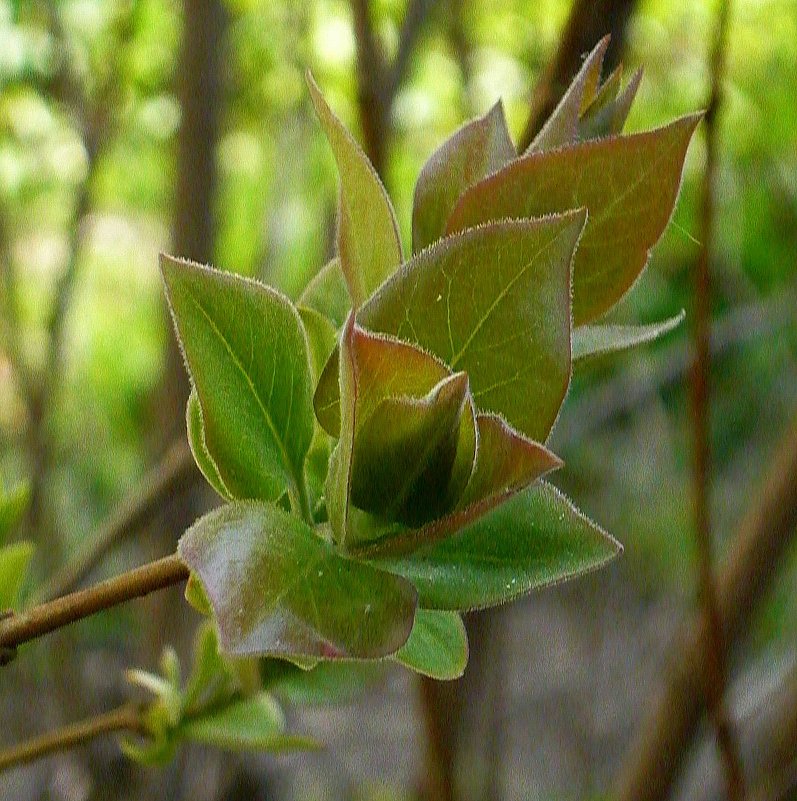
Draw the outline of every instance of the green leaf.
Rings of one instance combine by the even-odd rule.
[[[466,631],[460,616],[454,612],[420,609],[416,613],[415,623],[409,639],[393,658],[397,662],[414,671],[438,680],[453,680],[462,676],[468,661],[468,644]]]
[[[591,322],[614,306],[637,279],[647,262],[650,250],[664,231],[672,213],[680,186],[682,170],[689,143],[701,114],[684,117],[666,126],[649,132],[581,143],[549,152],[536,152],[519,159],[465,192],[449,220],[448,230],[453,232],[507,217],[534,217],[580,207],[588,208],[589,220],[575,257],[573,281],[573,317],[576,325]]]
[[[466,373],[458,373],[444,379],[423,398],[391,397],[381,401],[355,435],[352,457],[351,500],[359,508],[390,521],[398,521],[410,526],[418,526],[440,516],[453,507],[465,486],[450,488],[450,481],[456,458],[463,418],[468,401],[468,379]]]
[[[276,500],[287,490],[294,504],[299,506],[304,486],[303,477],[304,461],[313,433],[311,373],[306,335],[297,312],[289,300],[276,291],[251,280],[213,270],[188,262],[162,255],[161,264],[169,302],[199,402],[206,450],[216,467],[219,480],[233,497]]]
[[[545,447],[521,435],[512,429],[497,415],[478,414],[477,418],[478,438],[478,449],[473,473],[465,491],[458,504],[458,508],[463,509],[470,505],[509,491],[514,491],[524,488],[545,474],[562,466],[561,460]]]
[[[188,604],[194,608],[200,614],[207,617],[213,616],[212,607],[200,579],[196,574],[192,573],[188,578],[184,592],[184,596]]]
[[[322,372],[337,344],[337,331],[332,321],[314,309],[299,305],[297,309],[307,335],[312,368],[313,384],[315,385],[320,377]]]
[[[314,106],[336,159],[340,180],[339,212],[337,241],[341,266],[354,307],[359,306],[402,262],[401,244],[394,212],[386,190],[364,152],[329,107],[308,71],[307,81]]]
[[[342,328],[351,308],[351,301],[341,267],[340,258],[336,257],[324,265],[321,269],[307,285],[298,300],[297,306],[313,309],[331,321],[336,329]]]
[[[234,497],[225,486],[217,467],[206,446],[202,413],[196,389],[192,387],[186,406],[186,422],[188,443],[196,463],[205,478],[213,489],[225,500],[230,500]]]
[[[580,115],[595,98],[598,88],[603,60],[610,39],[608,35],[600,40],[585,60],[581,68],[552,113],[526,151],[526,154],[554,149],[574,142],[578,139]]]
[[[199,575],[214,611],[222,651],[234,656],[267,655],[329,658],[380,658],[398,650],[410,634],[415,606],[415,591],[407,581],[340,556],[332,546],[298,518],[266,503],[236,502],[211,512],[195,523],[180,540],[177,551],[188,567]]]
[[[217,711],[189,719],[182,724],[178,731],[181,738],[227,750],[238,751],[244,750],[278,752],[319,748],[318,743],[310,738],[284,733],[285,722],[283,714],[279,706],[269,693],[261,693],[256,696],[244,699],[222,707]]]
[[[443,363],[418,348],[395,339],[371,333],[354,324],[353,314],[344,328],[339,355],[328,363],[315,394],[317,418],[334,434],[339,435],[339,442],[332,457],[326,496],[330,522],[338,541],[350,547],[385,534],[384,528],[360,518],[354,526],[350,502],[355,494],[354,503],[379,515],[396,514],[396,519],[409,519],[411,509],[419,519],[436,512],[435,502],[451,509],[464,488],[472,470],[476,444],[474,410],[462,376],[450,386],[451,373]],[[440,470],[432,485],[425,486],[431,468]],[[332,368],[339,367],[338,385],[332,380]],[[386,437],[390,437],[391,455],[385,456]],[[444,425],[445,430],[433,434],[434,425]],[[429,495],[440,489],[442,493],[433,500]],[[449,427],[443,417],[454,415]],[[395,462],[401,460],[401,470]]]
[[[621,351],[643,344],[651,342],[667,334],[681,324],[685,317],[683,309],[679,314],[661,322],[645,325],[588,325],[576,327],[573,333],[573,362],[581,362],[590,358]]]
[[[12,489],[6,492],[0,485],[0,545],[5,543],[26,512],[30,501],[30,488],[27,482],[20,482]]]
[[[192,671],[183,694],[183,708],[186,714],[190,714],[197,709],[213,705],[230,696],[234,689],[234,684],[232,672],[219,652],[217,634],[211,621],[207,621],[197,629],[195,637]]]
[[[311,706],[349,703],[359,696],[367,687],[385,673],[381,662],[321,662],[307,671],[286,661],[275,659],[261,659],[260,663],[263,686],[284,702],[300,706]]]
[[[27,576],[29,567],[34,551],[34,545],[29,542],[18,542],[0,548],[0,612],[15,608],[19,600],[19,596]]]
[[[459,129],[434,152],[422,169],[415,188],[412,223],[413,237],[413,252],[418,252],[444,235],[446,223],[458,199],[467,188],[503,166],[517,156],[509,134],[502,104],[499,100],[484,116],[467,123]]]
[[[398,537],[386,543],[381,554],[372,551],[369,557],[374,563],[409,579],[418,589],[420,605],[424,608],[460,611],[491,606],[508,601],[532,589],[553,584],[603,566],[621,551],[621,546],[576,509],[568,499],[550,485],[540,482],[514,495],[485,514],[477,505],[411,534],[405,541]]]
[[[622,69],[619,65],[605,83],[593,101],[583,114],[579,122],[578,139],[583,140],[594,139],[621,132],[641,82],[642,70],[637,70],[624,90],[620,92]]]
[[[414,257],[389,279],[358,313],[358,321],[368,329],[383,332],[415,344],[437,356],[453,370],[467,372],[476,408],[503,414],[512,425],[534,440],[545,441],[568,388],[570,373],[570,276],[573,254],[586,219],[584,210],[537,220],[505,221],[462,232],[439,242]]]

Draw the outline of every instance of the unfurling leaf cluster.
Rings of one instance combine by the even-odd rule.
[[[568,390],[573,367],[585,359],[652,340],[674,327],[682,317],[637,328],[600,322],[637,280],[674,209],[688,144],[700,116],[688,116],[647,133],[621,134],[641,76],[624,86],[620,69],[600,82],[605,40],[597,46],[527,153],[516,153],[500,104],[456,132],[428,159],[415,186],[411,254],[405,256],[390,198],[360,146],[337,118],[309,75],[310,94],[337,163],[340,181],[337,251],[295,302],[261,283],[164,255],[161,262],[167,295],[192,383],[186,423],[196,463],[225,503],[193,524],[180,541],[178,553],[192,572],[188,598],[214,621],[221,651],[230,658],[281,657],[308,671],[321,661],[391,659],[437,679],[460,676],[468,657],[461,611],[492,605],[603,565],[620,546],[542,477],[562,465],[546,444]],[[163,731],[172,732],[185,717],[186,699],[171,681],[162,706]]]

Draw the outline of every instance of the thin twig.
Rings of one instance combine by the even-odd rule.
[[[783,563],[783,557],[797,530],[797,414],[772,459],[764,484],[738,527],[731,549],[718,574],[716,583],[719,614],[728,645],[734,644],[748,629],[748,623]],[[610,796],[617,801],[665,801],[683,765],[684,757],[700,723],[707,699],[706,674],[704,670],[705,616],[700,613],[673,642],[669,651],[672,655],[666,682],[639,728],[637,736]]]
[[[705,662],[708,713],[715,731],[729,801],[743,801],[745,794],[745,782],[738,745],[724,698],[727,686],[727,659],[725,637],[719,612],[714,575],[710,512],[711,477],[710,466],[710,406],[711,266],[715,221],[715,190],[718,155],[717,118],[720,109],[730,3],[726,0],[720,7],[712,61],[711,94],[706,114],[706,141],[707,155],[702,191],[700,218],[701,247],[699,251],[694,280],[695,313],[694,318],[695,357],[692,372],[692,405],[694,420],[694,497],[695,533],[698,559],[700,596],[706,621]]]
[[[150,470],[136,489],[121,500],[88,541],[88,546],[60,570],[37,594],[37,599],[48,600],[74,591],[99,564],[112,549],[147,525],[160,514],[167,501],[177,493],[193,485],[199,476],[189,448],[184,439],[180,438],[171,445],[160,462]]]
[[[146,734],[141,708],[133,704],[127,704],[108,713],[91,718],[76,724],[72,724],[7,749],[0,752],[0,773],[19,766],[25,765],[54,753],[58,753],[85,744],[98,737],[110,733],[124,731],[141,734]]]
[[[42,604],[22,613],[0,620],[0,651],[9,655],[17,646],[104,610],[187,580],[190,572],[178,556],[172,555],[134,569],[85,589]]]

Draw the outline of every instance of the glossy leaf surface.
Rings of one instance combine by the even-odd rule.
[[[304,461],[313,432],[311,375],[307,341],[298,313],[287,298],[260,283],[164,256],[162,269],[172,312],[199,402],[207,453],[211,456],[224,486],[233,497],[276,500],[287,490],[294,499],[302,493]]]
[[[415,623],[409,639],[393,658],[397,662],[416,672],[438,680],[453,680],[462,676],[468,661],[468,643],[465,627],[459,614],[445,611],[420,609],[416,613]]]
[[[214,610],[222,650],[231,655],[294,655],[325,658],[379,658],[395,652],[406,641],[412,626],[417,595],[408,581],[342,557],[332,546],[296,517],[264,503],[233,503],[212,512],[197,521],[180,540],[178,554],[200,578]]]
[[[508,601],[532,589],[556,583],[602,566],[621,551],[619,544],[577,510],[567,498],[549,484],[540,481],[479,516],[474,515],[473,508],[416,534],[412,543],[414,549],[401,556],[372,556],[376,564],[409,578],[418,589],[420,605],[424,608],[463,610],[487,607]],[[397,540],[390,545],[395,548],[405,545]]]
[[[570,276],[572,256],[585,222],[585,212],[579,211],[542,219],[494,223],[447,238],[418,254],[389,279],[358,313],[358,321],[368,329],[385,332],[424,348],[444,361],[453,370],[467,372],[476,408],[501,413],[516,428],[533,439],[544,441],[558,413],[570,379]]]
[[[449,221],[448,230],[458,231],[493,220],[509,217],[534,217],[580,207],[588,208],[589,218],[575,258],[573,282],[573,314],[576,325],[591,322],[614,306],[635,281],[647,263],[650,250],[662,234],[671,216],[680,187],[683,164],[691,137],[701,115],[689,115],[661,128],[648,132],[581,143],[549,152],[536,152],[517,160],[464,193]]]
[[[577,327],[573,333],[573,362],[581,362],[590,358],[621,351],[654,341],[678,327],[685,318],[685,312],[681,311],[678,315],[660,322],[646,325],[587,325]]]
[[[360,305],[398,266],[402,260],[400,239],[392,205],[382,183],[362,149],[329,107],[309,73],[307,79],[312,100],[336,159],[340,181],[338,232],[338,249],[342,270],[355,307]]]
[[[517,156],[509,134],[502,104],[498,102],[494,105],[486,115],[467,123],[459,129],[434,152],[423,167],[415,187],[412,222],[413,236],[413,251],[418,252],[444,235],[447,221],[459,197],[467,188],[503,166]]]

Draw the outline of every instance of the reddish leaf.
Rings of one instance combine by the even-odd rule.
[[[465,192],[450,219],[448,229],[453,232],[507,217],[534,217],[585,206],[589,211],[588,223],[575,258],[573,283],[573,314],[576,325],[592,321],[614,306],[635,281],[646,265],[650,250],[662,234],[670,218],[679,191],[683,166],[689,143],[701,114],[684,117],[666,126],[649,132],[582,143],[550,152],[534,153],[517,160]]]

